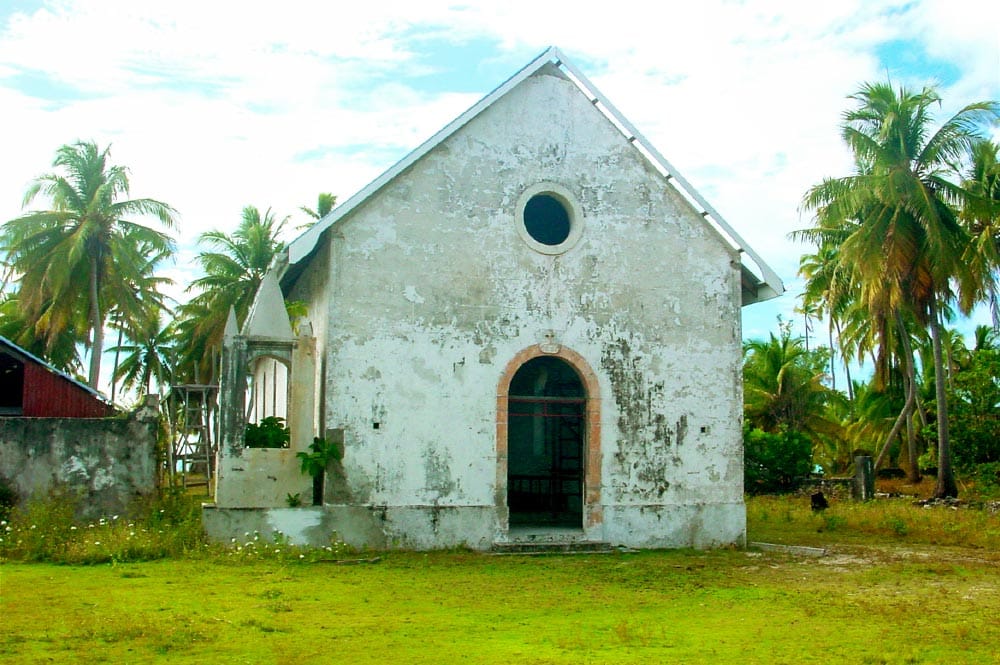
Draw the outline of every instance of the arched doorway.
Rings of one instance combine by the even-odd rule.
[[[507,500],[510,526],[557,526],[581,528],[583,523],[585,454],[586,449],[587,399],[586,389],[575,369],[563,359],[552,355],[544,355],[527,360],[511,378],[507,408]]]

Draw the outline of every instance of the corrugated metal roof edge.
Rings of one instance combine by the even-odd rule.
[[[675,180],[681,193],[690,201],[701,207],[703,219],[724,236],[736,249],[750,258],[760,272],[760,276],[746,269],[757,280],[754,303],[780,296],[784,291],[782,280],[710,204],[700,194],[576,67],[569,61],[559,49],[553,46],[549,48],[379,176],[340,205],[289,244],[282,256],[276,258],[273,267],[282,275],[312,253],[324,232],[363,203],[385,185],[490,106],[511,89],[550,62],[563,67],[573,82],[640,152],[660,170],[668,180]]]
[[[6,346],[11,349],[16,353],[25,357],[43,367],[48,371],[74,384],[90,394],[97,399],[117,410],[121,410],[111,400],[98,391],[88,385],[81,382],[62,371],[18,345],[4,336],[0,336],[0,344]]]

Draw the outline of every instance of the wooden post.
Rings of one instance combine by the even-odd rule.
[[[875,494],[875,484],[874,465],[872,457],[868,456],[857,456],[855,459],[855,475],[852,490],[852,495],[855,500],[866,501],[873,499]]]

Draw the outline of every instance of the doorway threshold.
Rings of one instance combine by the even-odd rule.
[[[494,543],[491,551],[495,554],[535,554],[558,553],[608,553],[616,550],[609,543],[587,540],[582,528],[576,529],[569,527],[545,526],[516,526],[509,529],[506,541]]]
[[[508,529],[508,542],[539,543],[568,543],[584,541],[585,537],[583,529],[574,527],[557,525],[515,525]]]

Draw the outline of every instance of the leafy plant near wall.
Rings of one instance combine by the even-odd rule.
[[[287,448],[290,440],[290,433],[288,428],[284,426],[284,419],[277,416],[270,416],[263,419],[258,423],[251,423],[246,426],[244,437],[244,446],[251,448]]]
[[[307,473],[313,477],[322,474],[330,462],[342,459],[342,455],[339,448],[336,443],[328,442],[324,437],[315,437],[309,447],[309,452],[301,452],[297,453],[297,457],[301,460],[301,469],[302,473]]]
[[[309,447],[309,452],[302,451],[297,453],[297,457],[301,460],[301,472],[309,474],[313,479],[313,505],[322,505],[323,499],[323,481],[326,469],[330,462],[342,460],[342,453],[338,445],[334,442],[328,442],[324,437],[315,437]]]

